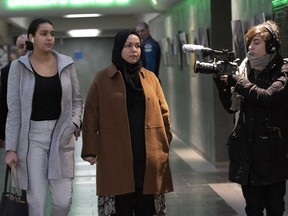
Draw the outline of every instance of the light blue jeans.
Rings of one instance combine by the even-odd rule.
[[[52,133],[56,123],[56,119],[51,121],[31,121],[31,127],[29,135],[29,148],[27,160],[28,174],[28,182],[27,199],[29,211],[29,216],[45,216],[45,209],[48,186],[49,186],[51,197],[51,216],[68,216],[72,203],[72,179],[68,178],[56,179],[48,179],[48,166],[49,152],[51,140]]]

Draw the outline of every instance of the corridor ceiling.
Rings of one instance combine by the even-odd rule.
[[[53,23],[57,37],[70,37],[67,33],[69,30],[76,29],[99,29],[101,32],[100,36],[106,37],[115,35],[115,33],[122,29],[134,28],[136,24],[139,20],[149,21],[157,16],[162,12],[168,9],[182,0],[1,0],[0,5],[0,20],[3,20],[11,25],[11,32],[15,35],[26,31],[30,22],[35,18],[40,17],[48,19]],[[98,17],[82,18],[64,18],[63,15],[72,14],[90,14],[95,12],[102,15]]]

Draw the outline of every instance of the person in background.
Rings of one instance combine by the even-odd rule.
[[[9,55],[9,59],[12,63],[12,61],[17,59],[18,57],[16,53],[14,52],[13,52]]]
[[[284,62],[282,57],[279,52],[280,45],[279,30],[275,22],[268,21],[261,24],[251,27],[245,36],[247,44],[248,50],[247,56],[240,65],[236,74],[228,75],[222,75],[215,79],[219,92],[219,96],[224,107],[229,113],[235,113],[236,125],[228,140],[228,151],[230,163],[229,172],[229,179],[241,185],[243,194],[246,202],[246,214],[249,216],[258,216],[263,215],[264,208],[269,216],[283,216],[285,208],[284,198],[286,191],[286,180],[288,176],[288,108],[288,86],[287,82],[288,70],[288,64]]]
[[[161,56],[161,51],[159,43],[151,36],[149,26],[146,22],[139,22],[136,26],[136,30],[137,32],[140,36],[142,40],[142,45],[144,53],[143,54],[144,61],[143,62],[143,67],[155,73],[155,74],[159,79],[159,71]]]
[[[83,102],[73,61],[71,57],[61,54],[53,50],[55,39],[53,24],[49,20],[38,18],[30,23],[27,34],[29,41],[27,45],[28,50],[27,54],[12,62],[10,68],[8,80],[8,91],[7,95],[8,113],[6,128],[6,138],[5,143],[6,153],[5,162],[11,167],[12,163],[16,165],[17,175],[19,187],[27,191],[27,199],[29,212],[29,216],[44,216],[47,193],[48,186],[50,190],[51,210],[51,216],[68,216],[72,202],[72,180],[74,176],[74,149],[75,141],[72,134],[77,138],[80,134],[81,118],[83,106]]]
[[[16,60],[14,59],[10,59],[10,61],[5,67],[1,69],[1,82],[0,101],[0,147],[2,148],[4,147],[5,137],[5,131],[7,115],[8,111],[7,102],[7,84],[9,71],[12,60]],[[21,35],[17,37],[16,42],[17,53],[18,57],[22,56],[26,54],[26,45],[25,43],[28,39],[26,34],[21,34]]]
[[[88,93],[85,104],[83,122],[83,143],[81,157],[92,165],[97,164],[97,177],[98,211],[99,216],[109,215],[120,216],[152,216],[165,214],[165,201],[164,193],[172,191],[173,187],[171,173],[169,165],[169,148],[172,137],[170,126],[169,110],[160,84],[155,74],[142,67],[140,56],[141,52],[141,40],[136,31],[125,30],[118,33],[115,38],[112,54],[112,65],[97,73]]]

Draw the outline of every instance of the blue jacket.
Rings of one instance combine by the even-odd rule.
[[[158,78],[159,76],[159,69],[161,56],[161,52],[160,47],[158,42],[150,36],[147,39],[143,40],[143,48],[145,61],[144,59],[143,63],[143,67],[153,72]]]

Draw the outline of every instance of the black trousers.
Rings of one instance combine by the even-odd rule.
[[[115,196],[115,198],[116,214],[113,214],[113,216],[153,216],[155,212],[154,195],[144,195],[142,191],[144,190],[142,189],[136,189],[136,192],[127,194],[119,195]]]
[[[242,186],[242,190],[244,197],[246,201],[246,205],[245,209],[247,216],[263,216],[264,214],[263,212],[265,208],[267,216],[282,216],[284,213],[285,209],[285,205],[284,198],[286,191],[286,181],[275,184],[259,186],[243,185]]]

